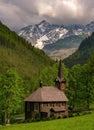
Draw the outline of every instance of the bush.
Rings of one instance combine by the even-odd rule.
[[[16,123],[16,119],[15,116],[11,116],[10,124],[11,123]]]
[[[40,121],[41,120],[41,116],[40,113],[36,113],[34,118],[36,122],[37,121]]]
[[[56,119],[56,118],[53,112],[52,112],[50,116],[50,119]]]

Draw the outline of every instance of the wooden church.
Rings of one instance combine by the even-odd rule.
[[[43,118],[50,117],[53,113],[56,118],[61,117],[68,116],[68,109],[67,104],[68,100],[65,93],[66,87],[66,81],[62,73],[62,63],[61,59],[60,59],[58,71],[58,76],[55,81],[56,85],[54,86],[43,86],[41,81],[40,86],[36,91],[35,91],[28,97],[25,99],[25,118],[26,120],[29,119],[33,118],[36,114],[36,113],[40,113],[42,119]]]

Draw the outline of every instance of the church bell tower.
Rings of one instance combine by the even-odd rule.
[[[55,81],[57,88],[64,92],[66,91],[66,81],[63,75],[62,62],[62,60],[60,58],[58,70],[58,75]]]

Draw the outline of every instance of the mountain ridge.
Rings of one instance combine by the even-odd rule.
[[[72,54],[74,52],[74,47],[76,51],[77,50],[79,46],[82,41],[83,40],[87,37],[91,35],[94,30],[94,23],[93,21],[88,24],[84,25],[79,24],[67,25],[62,24],[62,25],[55,24],[51,24],[48,22],[44,20],[39,23],[34,25],[30,25],[26,27],[21,29],[18,34],[23,37],[28,41],[34,46],[37,48],[42,49],[47,55],[53,59],[55,59],[59,57],[65,58]],[[66,49],[65,47],[66,45]],[[76,49],[75,47],[76,45]],[[58,49],[58,53],[57,51]],[[73,51],[71,51],[72,49]],[[66,55],[65,53],[66,51]]]
[[[80,35],[84,34],[89,35],[94,31],[94,23],[93,21],[90,23],[86,25],[75,24],[71,25],[65,25],[51,24],[44,20],[39,23],[34,25],[30,25],[23,28],[18,32],[19,35],[23,37],[28,41],[30,41],[30,39],[32,39],[37,42],[35,43],[37,44],[33,44],[34,46],[39,48],[42,49],[45,45],[55,43],[57,40],[62,39],[66,37],[68,37],[72,35]]]

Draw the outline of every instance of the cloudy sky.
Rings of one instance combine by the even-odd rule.
[[[20,28],[31,24],[35,24],[41,21],[42,20],[46,20],[51,23],[60,24],[76,24],[74,23],[85,24],[91,22],[89,21],[94,21],[94,0],[0,0],[0,20],[9,27],[13,30],[17,29],[21,29]]]

